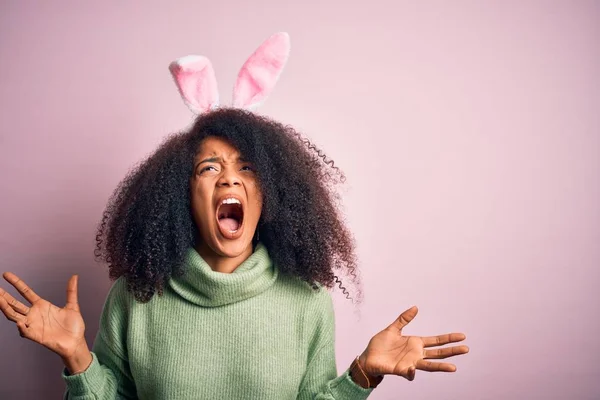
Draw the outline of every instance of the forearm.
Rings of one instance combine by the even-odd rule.
[[[125,345],[126,339],[123,335],[126,318],[123,314],[127,309],[123,299],[126,290],[124,280],[118,280],[111,288],[103,309],[99,330],[91,348],[83,341],[73,354],[62,359],[65,365],[62,375],[66,385],[66,391],[64,399],[75,400],[100,400],[133,399],[137,398],[135,382],[131,373]]]
[[[365,400],[373,390],[373,384],[367,384],[365,379],[357,374],[358,368],[353,361],[351,368],[346,369],[341,375],[337,376],[335,361],[332,343],[323,347],[315,356],[307,368],[307,372],[303,380],[302,389],[297,397],[297,400]],[[373,382],[378,383],[375,378],[373,376]]]
[[[63,362],[66,368],[70,375],[74,375],[85,371],[89,367],[92,362],[93,358],[88,345],[84,339],[74,352],[70,356],[66,357],[62,357]]]
[[[73,400],[86,400],[90,399],[99,400],[130,399],[136,398],[136,388],[130,372],[127,359],[120,353],[113,352],[101,336],[97,336],[92,351],[83,345],[75,355],[65,362],[66,367],[63,372],[63,378],[66,384],[66,391],[64,399]],[[73,370],[75,374],[68,374]],[[92,360],[88,362],[87,356]]]
[[[307,388],[299,393],[297,400],[365,400],[369,396],[373,389],[365,389],[352,380],[349,374],[349,370],[345,370],[341,375],[331,379],[319,387]]]
[[[349,375],[353,382],[354,382],[361,387],[367,389],[371,389],[376,387],[380,384],[383,379],[383,375],[373,375],[366,371],[364,367],[365,363],[364,356],[361,355],[361,357],[357,357],[352,363],[349,369]]]
[[[90,353],[92,356],[92,362],[84,371],[71,375],[64,368],[62,376],[66,384],[66,390],[63,398],[66,400],[113,400],[118,398],[119,388],[118,381],[113,371],[105,365],[101,364],[95,353]]]

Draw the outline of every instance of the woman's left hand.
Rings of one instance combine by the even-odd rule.
[[[431,348],[462,341],[467,337],[461,333],[453,333],[429,337],[409,336],[402,336],[402,329],[416,316],[418,311],[417,307],[412,307],[401,314],[398,319],[371,339],[367,348],[358,359],[365,372],[373,376],[379,376],[387,374],[399,375],[409,380],[414,380],[416,369],[431,372],[453,372],[457,370],[454,364],[443,362],[432,362],[426,360],[433,359],[442,359],[467,353],[470,349],[465,345],[440,348]]]

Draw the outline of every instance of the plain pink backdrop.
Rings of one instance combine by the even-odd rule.
[[[110,283],[105,266],[93,262],[94,232],[108,197],[129,168],[153,150],[167,134],[187,127],[192,118],[180,99],[166,67],[175,58],[192,53],[204,54],[213,61],[224,102],[228,102],[238,68],[259,43],[277,30],[291,33],[292,55],[276,89],[260,112],[297,127],[322,147],[346,173],[349,182],[344,190],[345,213],[358,242],[365,298],[359,313],[336,292],[338,370],[342,372],[375,334],[416,303],[421,312],[405,333],[428,335],[464,330],[471,353],[456,360],[458,373],[443,375],[418,372],[415,382],[389,376],[373,394],[372,399],[600,399],[600,271],[600,83],[600,3],[595,1],[313,1],[47,1],[0,0],[0,271],[15,271],[43,296],[62,307],[69,275],[80,274],[80,298],[90,346],[98,327],[98,317]],[[19,337],[14,323],[0,322],[0,399],[60,398],[64,387],[60,377],[62,365],[57,355]]]

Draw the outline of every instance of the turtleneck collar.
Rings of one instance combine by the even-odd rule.
[[[184,261],[185,265],[185,271],[182,277],[172,277],[169,281],[169,286],[182,297],[195,304],[206,307],[217,307],[241,301],[257,295],[269,288],[276,280],[278,273],[269,256],[266,248],[263,244],[259,243],[252,254],[237,268],[231,273],[214,272],[194,248],[190,248]]]

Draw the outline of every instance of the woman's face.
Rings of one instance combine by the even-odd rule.
[[[193,217],[201,238],[203,247],[207,246],[216,254],[223,257],[238,257],[251,248],[255,230],[261,214],[262,204],[262,196],[253,166],[244,159],[237,149],[225,140],[215,137],[208,137],[202,141],[199,150],[194,159],[194,171],[191,181],[191,205]]]

